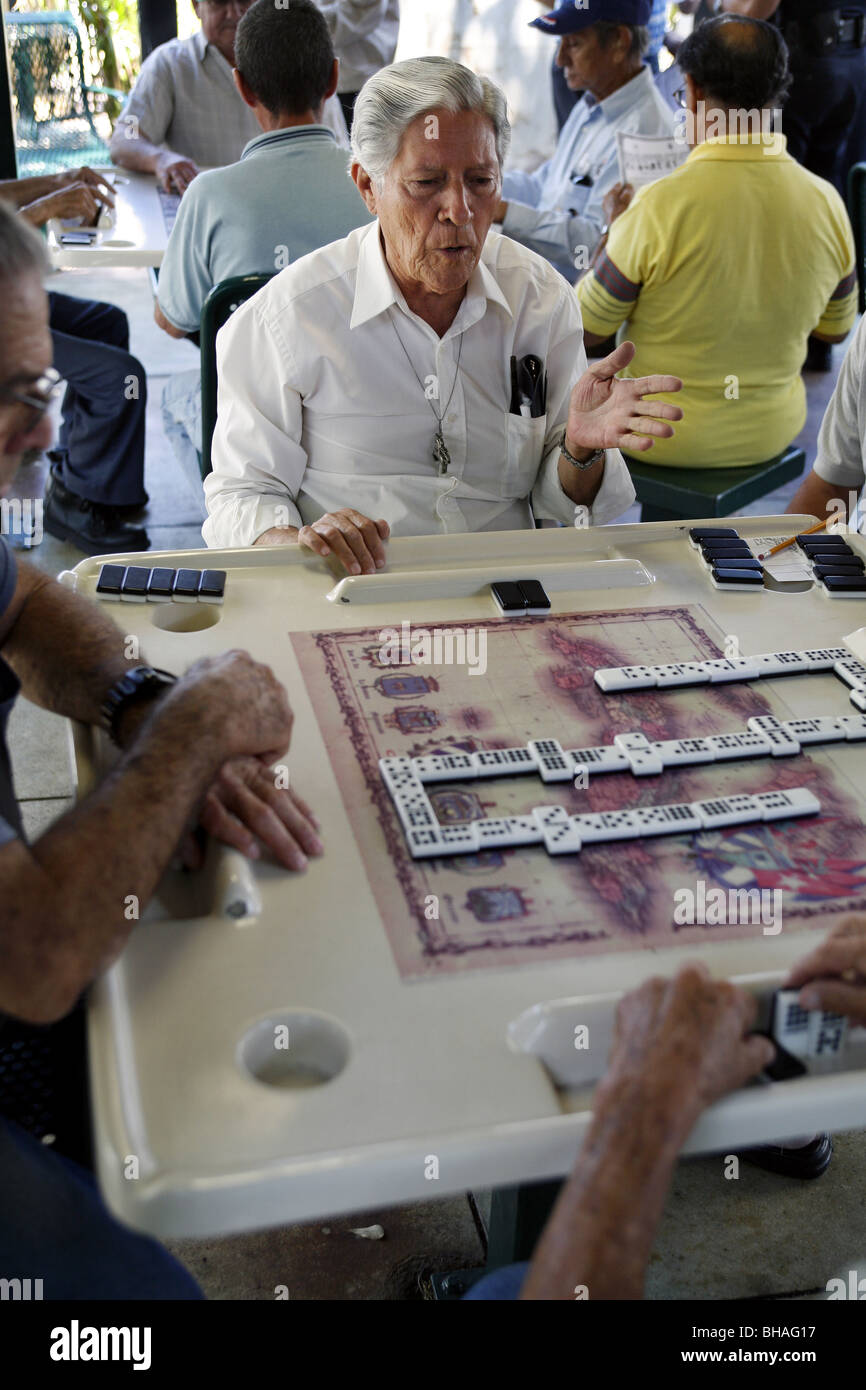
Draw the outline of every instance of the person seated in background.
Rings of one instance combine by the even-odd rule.
[[[587,372],[580,317],[573,292],[544,260],[504,236],[486,237],[501,191],[501,168],[510,135],[503,93],[495,84],[445,57],[426,57],[386,67],[365,84],[354,107],[352,175],[375,222],[289,266],[235,313],[218,335],[219,394],[212,472],[205,482],[208,546],[304,543],[320,556],[332,555],[351,573],[372,573],[383,564],[386,537],[533,526],[533,513],[572,524],[576,517],[599,524],[621,515],[635,495],[618,446],[643,451],[671,432],[678,408],[645,403],[646,394],[679,389],[675,378],[661,375],[628,383],[615,378],[633,352],[625,343]]]
[[[110,144],[111,158],[116,165],[138,172],[155,173],[166,191],[183,194],[202,167],[224,166],[239,159],[245,146],[260,133],[253,110],[241,99],[232,78],[236,29],[253,0],[193,0],[193,6],[202,28],[188,39],[173,39],[157,47],[143,62],[140,73],[114,128]],[[343,144],[347,142],[345,122],[335,97],[327,103],[326,122]],[[292,6],[284,6],[278,12],[284,16]]]
[[[194,865],[197,851],[188,834],[197,826],[256,859],[265,847],[282,867],[298,871],[323,850],[311,811],[294,793],[277,788],[271,766],[288,748],[293,720],[284,690],[270,669],[239,650],[197,661],[179,680],[127,656],[123,632],[92,603],[35,568],[20,562],[0,537],[0,958],[0,1065],[13,1065],[14,1020],[49,1025],[71,1011],[83,990],[119,956],[134,925],[123,909],[134,893],[142,911],[178,849]],[[63,1162],[33,1138],[0,1116],[0,1267],[10,1273],[39,1271],[46,1299],[199,1297],[194,1281],[154,1242],[131,1233],[110,1218],[86,1173]],[[0,323],[0,496],[5,495],[27,449],[48,447],[51,437],[52,345],[42,279],[47,268],[41,240],[11,210],[0,205],[0,289],[5,307]],[[30,844],[24,836],[5,737],[7,722],[18,692],[55,714],[105,729],[121,749],[114,767],[91,793]]]
[[[43,522],[46,531],[90,554],[146,550],[150,543],[145,529],[126,520],[148,502],[144,486],[145,424],[147,393],[146,373],[138,359],[129,353],[129,324],[125,312],[111,304],[80,299],[53,291],[48,296],[54,366],[66,383],[57,447],[48,453],[51,469],[45,488]],[[113,188],[102,173],[84,167],[41,176],[0,182],[0,198],[16,206],[24,219],[40,229],[52,218],[81,218],[84,225],[95,225],[102,209],[114,206]]]
[[[857,317],[854,240],[844,203],[832,186],[803,168],[786,153],[784,135],[772,132],[773,113],[783,98],[788,82],[787,49],[777,28],[761,21],[723,16],[703,23],[683,44],[678,58],[686,79],[687,132],[694,147],[683,166],[640,191],[612,225],[608,241],[577,290],[589,345],[617,331],[637,345],[630,372],[654,372],[662,363],[683,379],[685,420],[675,437],[660,440],[649,462],[660,465],[721,467],[755,464],[781,453],[797,435],[806,420],[806,397],[800,374],[812,330],[829,342],[843,341]]]
[[[565,0],[555,11],[532,22],[534,26],[559,37],[558,64],[563,68],[569,88],[585,91],[562,128],[553,157],[534,172],[507,171],[503,177],[502,196],[494,217],[504,233],[548,259],[571,284],[588,267],[607,223],[603,199],[620,179],[617,132],[650,136],[673,136],[676,116],[655,86],[651,70],[641,61],[649,40],[647,26],[651,13],[651,0],[598,0],[588,9],[577,9],[571,0]]]
[[[182,200],[160,270],[155,319],[170,336],[179,338],[198,331],[203,305],[211,289],[225,279],[248,273],[270,273],[372,220],[347,172],[345,156],[331,131],[320,125],[324,102],[336,89],[338,67],[325,20],[312,0],[293,0],[289,10],[276,9],[271,0],[257,0],[243,17],[237,29],[235,84],[263,132],[247,144],[238,163],[199,175]],[[201,385],[199,368],[176,375],[167,383],[163,398],[163,420],[180,462],[200,498],[201,486],[197,455],[201,453]]]
[[[686,965],[671,979],[652,978],[623,997],[617,1009],[614,1037],[606,1072],[595,1091],[591,1124],[569,1179],[565,1182],[530,1263],[505,1266],[480,1279],[463,1300],[633,1300],[643,1298],[647,1266],[680,1151],[705,1109],[754,1077],[774,1060],[775,1046],[767,1037],[751,1032],[758,1009],[755,997],[729,982],[711,979],[703,965]],[[866,917],[850,917],[790,970],[785,988],[799,988],[802,1009],[842,1013],[854,1024],[866,1025]]]
[[[866,317],[862,317],[857,327],[843,361],[833,394],[829,402],[819,431],[816,460],[787,507],[787,513],[812,514],[821,520],[826,516],[847,518],[857,531],[866,531],[866,521],[862,509],[862,496],[866,475]]]

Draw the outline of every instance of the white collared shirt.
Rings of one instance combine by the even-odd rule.
[[[141,71],[119,117],[114,139],[133,139],[138,131],[153,144],[166,147],[206,169],[223,166],[238,161],[246,144],[262,133],[253,111],[245,103],[234,85],[231,66],[216,46],[208,42],[201,30],[186,39],[173,39],[157,47],[143,62]],[[348,146],[345,121],[335,96],[326,101],[322,123],[332,129],[340,145]]]
[[[399,35],[399,0],[317,0],[318,6],[326,18],[336,54],[340,61],[339,92],[357,92],[366,80],[383,67],[393,62]]]
[[[291,264],[234,314],[218,335],[218,419],[213,441],[213,471],[203,484],[209,515],[202,534],[211,547],[247,546],[273,526],[299,526],[348,505],[373,519],[384,517],[398,536],[532,527],[534,514],[573,524],[576,509],[558,481],[559,438],[566,423],[571,388],[587,367],[576,294],[544,260],[506,237],[490,233],[454,321],[442,338],[410,309],[386,266],[377,221]],[[510,357],[540,356],[548,374],[547,414],[533,419],[510,413]],[[607,451],[603,480],[589,513],[593,524],[611,522],[631,505],[635,491],[619,450]],[[440,476],[432,454],[437,425],[432,406],[442,417],[442,432],[452,459],[447,474]],[[439,399],[424,397],[436,378]]]

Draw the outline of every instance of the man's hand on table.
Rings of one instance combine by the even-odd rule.
[[[866,916],[849,916],[827,936],[825,941],[792,968],[785,983],[785,988],[800,988],[800,1003],[805,1010],[817,1009],[843,1014],[856,1024],[866,1025]]]
[[[324,514],[314,522],[299,529],[284,527],[271,528],[256,539],[255,545],[273,545],[298,543],[307,547],[323,558],[333,555],[349,574],[372,574],[384,566],[386,558],[384,543],[390,535],[390,526],[384,519],[372,520],[351,507]]]
[[[113,207],[115,203],[115,186],[110,180],[109,176],[86,165],[78,168],[61,170],[51,176],[57,190],[65,188],[73,184],[82,183],[90,187],[99,199],[102,204]]]
[[[259,855],[258,839],[286,869],[300,870],[306,867],[307,857],[320,855],[324,849],[316,833],[319,825],[309,807],[294,791],[279,786],[271,764],[279,763],[289,748],[293,717],[284,688],[270,668],[253,660],[245,651],[234,650],[198,661],[152,705],[145,702],[131,706],[121,725],[120,734],[124,749],[132,746],[151,721],[175,721],[189,726],[191,741],[213,741],[218,770],[200,808],[197,824],[217,839],[256,859]],[[201,846],[191,832],[184,840],[180,852],[187,867],[199,867],[202,857]]]
[[[705,1108],[740,1086],[772,1062],[776,1051],[769,1039],[750,1032],[757,1015],[757,999],[728,981],[712,979],[703,964],[684,965],[672,979],[652,978],[622,998],[617,1011],[614,1038],[607,1070],[596,1097],[603,1104],[610,1093],[621,1103],[625,1095],[657,1107],[661,1115],[681,1120],[683,1138]]]
[[[616,374],[630,363],[636,350],[632,342],[623,342],[608,356],[593,363],[574,386],[570,399],[566,441],[569,451],[578,455],[580,451],[617,448],[630,452],[643,452],[652,447],[654,438],[668,438],[675,433],[669,421],[679,421],[683,415],[682,409],[666,402],[644,400],[650,394],[678,392],[684,383],[677,377],[659,374],[633,379],[617,379]]]
[[[183,156],[170,152],[165,152],[156,159],[154,170],[164,190],[182,195],[190,184],[200,171],[195,163]]]
[[[102,198],[96,196],[93,185],[82,182],[76,182],[36,200],[20,209],[22,215],[34,226],[42,228],[50,219],[57,218],[67,220],[80,217],[84,226],[95,226],[102,208]]]

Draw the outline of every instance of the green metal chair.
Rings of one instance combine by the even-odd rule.
[[[217,416],[217,380],[216,335],[234,311],[272,279],[272,273],[232,277],[221,282],[211,290],[202,308],[200,327],[202,412],[202,454],[200,460],[202,480],[212,471],[211,442]]]
[[[69,12],[37,11],[5,14],[16,119],[16,139],[19,176],[37,175],[86,163],[110,164],[109,148],[95,126],[99,98],[114,97],[122,101],[125,94],[115,89],[87,83],[81,35],[73,16]]]
[[[848,207],[854,235],[856,254],[856,266],[858,278],[858,310],[861,314],[866,312],[866,163],[857,163],[850,168],[848,178]]]
[[[657,466],[630,458],[625,459],[641,506],[641,520],[646,522],[728,516],[739,513],[744,507],[801,475],[806,464],[805,451],[792,445],[781,454],[767,461],[746,467],[689,469]]]

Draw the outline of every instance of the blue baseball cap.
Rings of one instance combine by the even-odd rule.
[[[615,22],[633,26],[648,26],[652,12],[652,0],[583,0],[564,0],[561,4],[551,12],[530,22],[532,26],[557,36],[577,32],[600,21]]]

